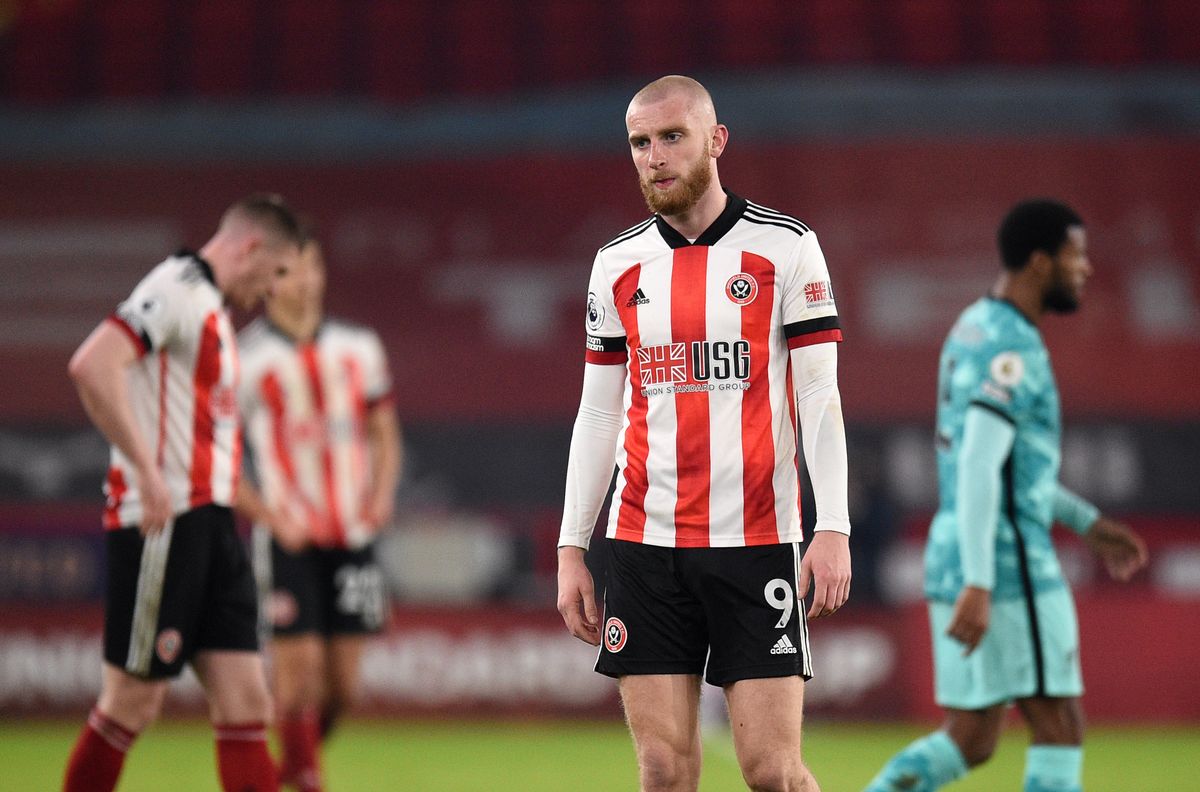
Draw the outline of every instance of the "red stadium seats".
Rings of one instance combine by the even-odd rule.
[[[1023,66],[1048,64],[1063,58],[1064,53],[1056,49],[1056,37],[1050,22],[1049,0],[984,0],[980,9],[980,25],[982,29],[982,55],[985,62]]]
[[[616,12],[604,4],[562,2],[558,0],[538,0],[526,18],[532,28],[528,33],[532,39],[519,45],[529,81],[541,85],[563,85],[595,80],[606,75],[608,70],[606,54],[610,51]]]
[[[1136,62],[1142,58],[1145,37],[1143,9],[1148,4],[1138,0],[1065,0],[1064,7],[1068,17],[1065,21],[1064,39],[1075,41],[1072,54],[1075,61],[1086,65],[1119,66]]]
[[[80,79],[83,29],[82,15],[69,6],[44,7],[29,3],[20,10],[10,22],[10,28],[5,34],[7,49],[3,87],[7,96],[22,102],[49,103],[78,97],[82,87]]]
[[[289,96],[328,97],[336,95],[344,82],[342,55],[345,38],[342,11],[343,5],[336,0],[288,0],[278,4],[277,39],[274,47],[272,88],[277,92]]]
[[[962,4],[956,0],[900,0],[891,7],[892,17],[886,26],[890,39],[889,53],[899,62],[919,67],[953,66],[965,62],[964,31]]]
[[[210,97],[227,97],[253,94],[262,83],[255,59],[255,6],[242,0],[206,0],[196,4],[188,24],[191,31],[187,73],[187,86],[192,94]]]
[[[879,50],[875,37],[872,23],[876,15],[875,5],[867,0],[813,0],[797,7],[802,13],[801,24],[807,60],[819,64],[871,63],[878,58]]]
[[[515,88],[517,77],[517,11],[512,4],[492,2],[488,0],[452,0],[447,7],[448,17],[444,31],[449,41],[445,63],[439,63],[437,67],[448,72],[450,90],[466,94],[496,94],[511,91]]]
[[[365,22],[363,66],[365,70],[365,87],[368,94],[377,99],[392,102],[401,102],[416,99],[432,91],[438,82],[434,70],[440,67],[440,60],[433,57],[434,38],[433,1],[429,0],[412,0],[408,2],[369,3]]]
[[[164,97],[170,84],[171,70],[176,62],[173,51],[168,55],[173,44],[167,3],[138,0],[117,0],[96,5],[94,63],[94,90],[102,96],[119,98],[160,99]]]

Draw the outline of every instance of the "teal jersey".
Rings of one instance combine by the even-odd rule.
[[[1002,470],[1000,507],[996,526],[994,599],[1012,599],[1063,587],[1065,583],[1050,535],[1061,453],[1061,424],[1059,396],[1046,347],[1036,326],[1009,302],[988,297],[976,301],[962,313],[949,334],[940,356],[936,439],[940,505],[930,528],[925,555],[925,594],[932,600],[953,601],[964,585],[956,515],[956,485],[965,416],[971,405],[980,405],[1010,422],[1015,428],[1014,444]]]

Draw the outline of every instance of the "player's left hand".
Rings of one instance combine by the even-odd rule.
[[[801,562],[798,597],[802,600],[807,595],[811,581],[813,592],[813,598],[807,618],[817,618],[832,614],[846,602],[849,595],[851,579],[851,562],[847,535],[836,531],[827,530],[815,532]]]
[[[1145,542],[1126,525],[1101,515],[1092,525],[1083,538],[1094,553],[1100,558],[1109,574],[1113,579],[1124,582],[1128,580],[1148,563],[1148,552]]]

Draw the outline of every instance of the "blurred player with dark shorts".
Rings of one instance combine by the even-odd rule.
[[[383,629],[388,609],[384,581],[374,557],[374,538],[391,518],[400,465],[400,431],[391,400],[391,381],[384,351],[374,331],[325,316],[323,306],[326,271],[319,244],[310,240],[296,269],[280,282],[266,305],[266,313],[239,334],[243,365],[239,399],[258,488],[243,480],[236,507],[255,522],[255,563],[266,604],[264,611],[272,631],[271,662],[282,750],[281,781],[306,792],[322,789],[318,745],[341,713],[357,699],[365,638]]]
[[[102,691],[68,762],[64,792],[108,792],[116,787],[126,753],[139,733],[158,717],[169,681],[190,663],[204,688],[216,734],[218,767],[222,787],[230,792],[268,792],[279,788],[264,731],[272,710],[257,639],[257,606],[251,565],[235,529],[231,509],[240,467],[240,430],[236,400],[238,352],[226,302],[250,310],[297,261],[304,236],[294,215],[278,196],[256,194],[227,209],[213,238],[197,253],[183,251],[165,260],[149,273],[109,319],[98,326],[73,355],[69,369],[89,418],[113,446],[106,490],[107,586]]]

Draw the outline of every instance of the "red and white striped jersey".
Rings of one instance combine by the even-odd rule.
[[[176,515],[209,503],[231,505],[240,466],[240,435],[236,405],[238,359],[235,338],[230,319],[208,263],[195,254],[183,250],[153,268],[109,319],[127,332],[142,354],[128,372],[130,397],[135,421],[156,455]],[[103,523],[109,529],[140,523],[142,514],[136,471],[126,456],[113,446],[105,490],[107,502]]]
[[[627,366],[622,428],[617,442],[617,482],[607,529],[607,537],[673,547],[724,547],[801,541],[796,417],[789,349],[842,338],[827,267],[814,233],[798,220],[730,194],[725,210],[697,241],[690,242],[657,215],[626,231],[597,252],[587,297],[587,362]]]
[[[309,527],[314,546],[359,548],[372,538],[374,531],[364,518],[371,463],[367,437],[367,412],[391,397],[391,379],[382,345],[373,330],[326,318],[311,343],[298,343],[264,317],[246,327],[239,336],[243,370],[239,401],[245,423],[246,438],[263,498],[271,507],[291,509],[294,518]]]

